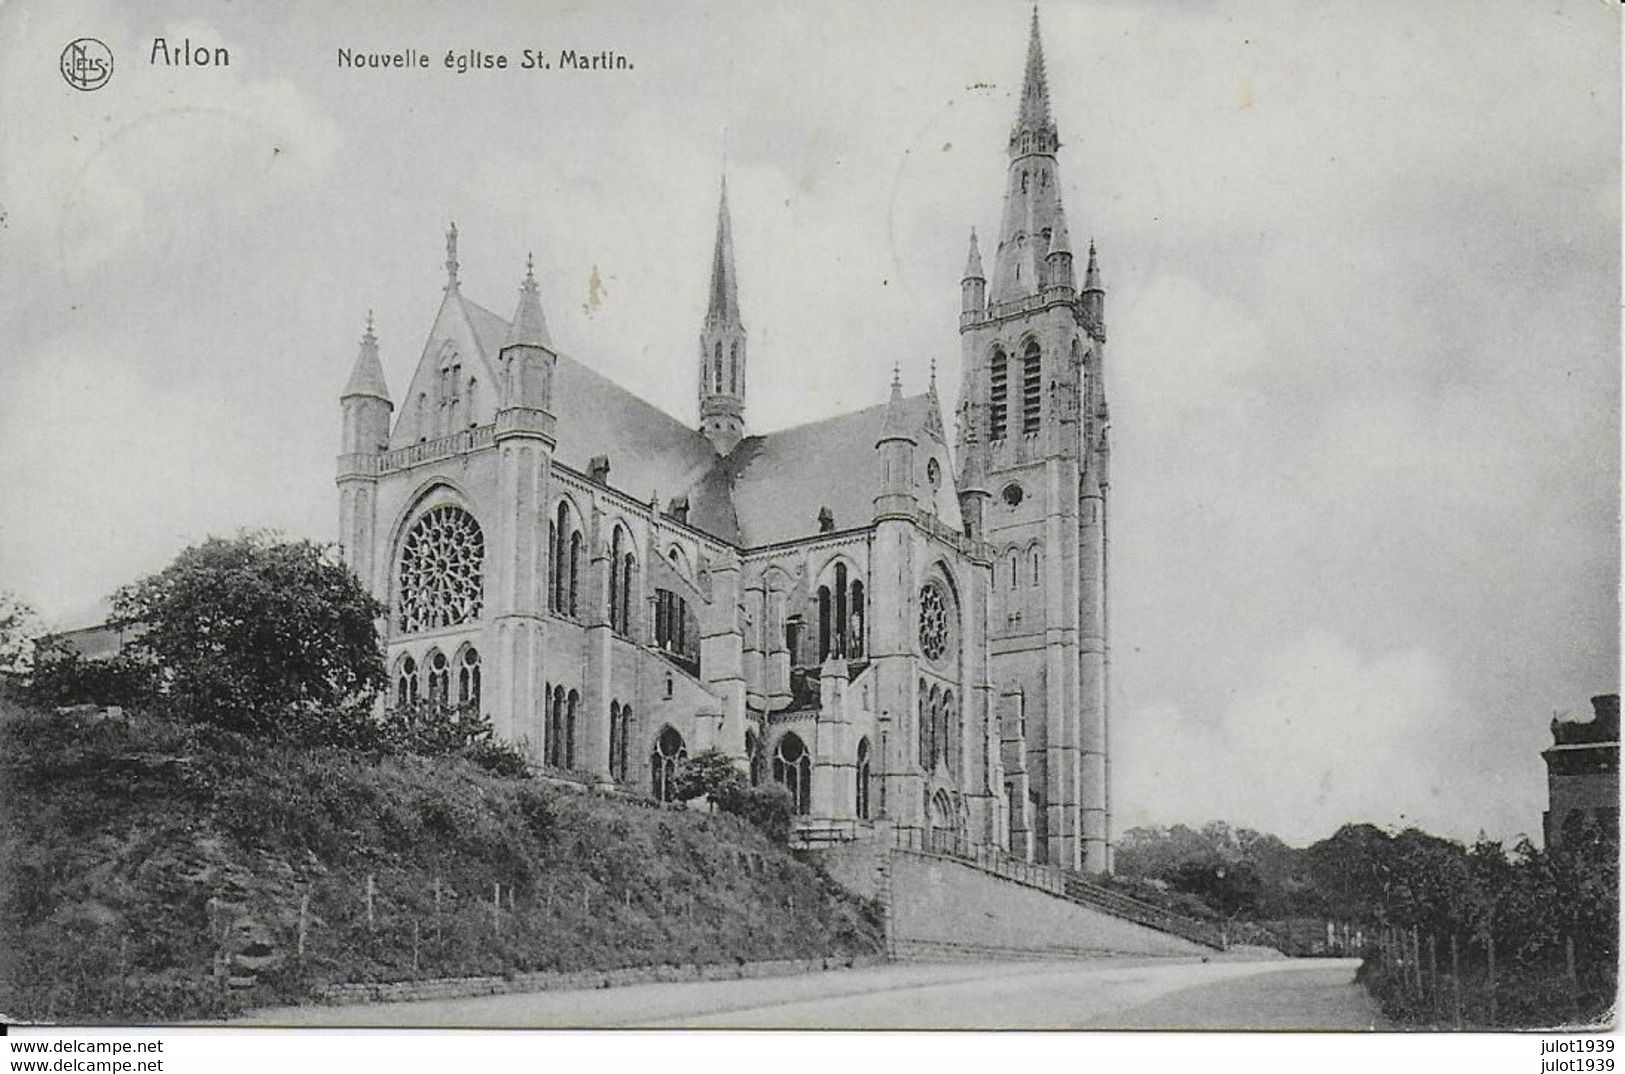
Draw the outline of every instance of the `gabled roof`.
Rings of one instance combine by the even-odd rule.
[[[556,459],[583,474],[595,455],[610,458],[609,485],[642,503],[657,495],[661,511],[677,496],[689,497],[688,524],[723,541],[746,548],[817,535],[819,508],[830,507],[838,530],[864,526],[871,522],[881,474],[876,446],[886,422],[887,404],[743,440],[723,459],[703,434],[567,355],[558,354],[555,375]],[[512,327],[505,319],[452,290],[443,302],[406,400],[433,386],[433,360],[449,340],[486,366],[485,386],[494,386],[495,361]],[[934,499],[945,524],[959,528],[958,509],[937,400],[930,392],[902,398],[898,418],[918,443],[916,489],[922,507],[934,502],[925,477],[929,459],[936,458],[947,491]],[[416,441],[413,406],[402,405],[391,442],[396,447]],[[469,420],[482,425],[495,419],[495,395],[482,390],[473,401]]]

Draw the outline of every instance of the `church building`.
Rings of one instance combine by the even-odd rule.
[[[391,399],[370,321],[341,403],[340,539],[347,561],[389,610],[385,634],[391,705],[422,700],[475,705],[544,772],[606,790],[666,799],[683,758],[714,747],[736,758],[754,781],[783,783],[795,803],[797,840],[807,843],[869,838],[880,828],[956,854],[996,848],[1017,857],[1097,873],[1110,870],[1106,612],[1108,456],[1103,291],[1092,243],[1080,281],[1062,201],[1054,124],[1035,13],[990,273],[973,229],[960,285],[961,389],[951,441],[935,389],[907,395],[894,375],[889,398],[855,412],[770,433],[751,432],[745,418],[753,356],[738,290],[726,185],[719,204],[707,311],[693,353],[699,421],[693,428],[556,349],[530,267],[508,319],[462,293],[455,226],[448,232],[445,293],[406,393]]]

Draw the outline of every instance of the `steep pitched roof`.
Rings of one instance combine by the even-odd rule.
[[[555,378],[557,460],[584,474],[592,457],[603,454],[610,459],[609,485],[642,502],[655,493],[663,510],[674,496],[688,496],[690,526],[743,548],[817,535],[819,507],[829,506],[840,530],[869,524],[881,474],[875,446],[885,426],[888,404],[745,439],[725,458],[719,458],[705,435],[567,355],[558,354]],[[951,474],[937,400],[930,392],[902,398],[899,418],[918,444],[916,490],[923,507],[934,502],[944,522],[958,529],[960,516],[951,478],[934,500],[926,476],[929,460],[936,457],[941,475]],[[448,293],[424,351],[425,361],[448,339],[468,345],[491,370],[512,326],[503,318],[455,291]],[[403,407],[391,442],[396,446],[416,440],[410,407]],[[479,424],[494,420],[494,397],[481,394],[471,415]]]
[[[726,459],[718,461],[717,472],[708,476],[703,499],[710,506],[721,505],[720,485],[727,487],[738,534],[730,539],[747,548],[816,535],[820,508],[829,507],[838,530],[867,525],[873,516],[875,497],[880,490],[880,468],[875,446],[885,428],[889,405],[884,403],[866,409],[762,435],[745,438]],[[934,405],[928,393],[901,399],[901,417],[922,443],[920,469],[924,473],[929,415]],[[709,518],[697,523],[708,529],[719,520]],[[921,504],[929,502],[929,496],[921,489]]]

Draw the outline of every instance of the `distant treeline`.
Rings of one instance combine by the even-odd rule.
[[[1510,848],[1482,836],[1470,846],[1413,829],[1392,833],[1369,824],[1351,824],[1305,848],[1291,847],[1275,836],[1214,821],[1197,830],[1186,826],[1133,828],[1119,842],[1116,867],[1124,884],[1150,887],[1227,923],[1233,936],[1278,943],[1291,954],[1360,953],[1368,959],[1361,976],[1391,1016],[1410,1024],[1536,1026],[1590,1021],[1605,1014],[1614,1004],[1618,955],[1617,836],[1612,831],[1585,829],[1554,850],[1537,848],[1525,838]],[[1346,935],[1364,940],[1358,953],[1347,946]],[[1335,942],[1315,943],[1334,924]]]

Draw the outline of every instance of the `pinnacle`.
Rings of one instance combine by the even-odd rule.
[[[527,270],[520,287],[520,295],[514,316],[503,346],[539,346],[551,349],[551,341],[540,300],[539,289],[534,273],[533,256],[527,254]]]
[[[979,252],[979,244],[974,226],[970,233],[969,249],[966,266],[963,278],[967,280],[978,279],[985,279],[984,272]]]
[[[340,398],[355,396],[371,396],[389,402],[389,395],[382,368],[374,325],[373,313],[369,309],[366,326],[350,378]]]

